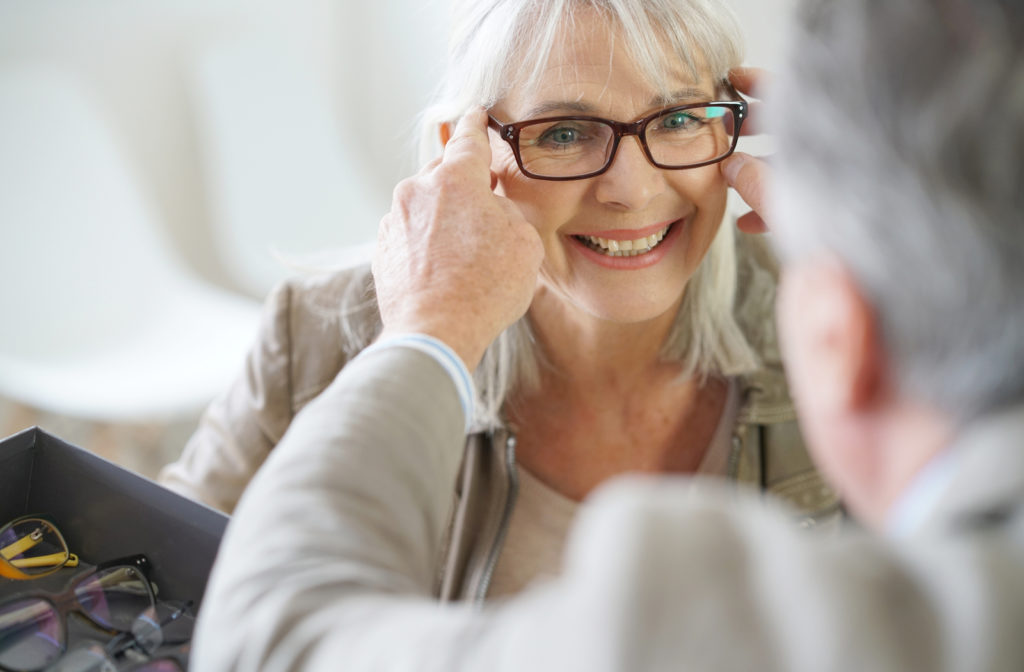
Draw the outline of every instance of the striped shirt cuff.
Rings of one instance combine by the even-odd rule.
[[[444,342],[427,334],[411,333],[402,333],[388,336],[372,344],[359,353],[359,356],[378,350],[396,347],[403,347],[418,350],[430,356],[442,366],[454,383],[464,412],[466,430],[470,428],[473,419],[475,391],[471,375],[460,357]]]

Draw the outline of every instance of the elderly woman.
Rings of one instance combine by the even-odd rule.
[[[463,201],[459,189],[439,188],[427,178],[441,158],[398,187],[386,226],[430,225],[432,217],[473,217],[479,237],[466,245],[486,245],[489,227],[501,226],[502,211],[524,217],[538,232],[545,253],[535,293],[525,317],[505,331],[484,353],[475,353],[476,413],[467,433],[461,473],[451,489],[451,515],[433,592],[443,599],[482,599],[516,593],[535,579],[556,573],[566,532],[579,502],[601,482],[624,472],[698,473],[730,478],[775,492],[800,508],[805,525],[835,519],[835,496],[818,478],[804,452],[779,365],[771,316],[776,268],[764,244],[725,225],[727,187],[717,164],[732,152],[747,109],[727,79],[742,58],[738,28],[732,13],[718,0],[464,0],[457,3],[448,72],[437,102],[424,116],[424,137],[447,143],[459,118],[475,105],[487,108],[492,204]],[[303,407],[325,389],[349,360],[372,343],[382,328],[368,265],[287,283],[270,297],[262,332],[242,379],[210,408],[180,460],[161,473],[165,485],[230,512],[245,486]],[[360,480],[360,473],[338,473],[338,489]],[[378,266],[405,263],[384,248]],[[466,278],[464,292],[474,292],[474,278]]]

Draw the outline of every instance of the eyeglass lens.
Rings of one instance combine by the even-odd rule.
[[[13,670],[33,670],[40,669],[59,656],[64,646],[64,632],[57,609],[49,602],[36,597],[13,601],[0,606],[0,667]]]
[[[0,556],[9,564],[29,576],[51,573],[54,567],[59,567],[66,563],[69,557],[69,551],[62,537],[52,523],[40,518],[24,518],[14,522],[0,530]]]
[[[120,566],[100,571],[81,582],[75,590],[75,595],[83,612],[104,628],[122,632],[130,630],[138,614],[153,605],[152,593],[148,581],[137,568],[129,566]]]
[[[523,168],[531,174],[552,177],[565,177],[588,174],[602,170],[610,161],[615,141],[615,129],[602,121],[559,118],[521,126],[518,145]],[[661,167],[676,168],[705,163],[728,155],[733,145],[734,130],[737,126],[732,108],[724,106],[702,106],[683,109],[669,110],[652,120],[644,127],[643,136],[651,159]]]
[[[56,660],[66,648],[65,635],[66,630],[61,612],[54,602],[41,596],[16,600],[0,605],[0,668],[19,670],[40,670]],[[139,569],[131,566],[118,566],[97,571],[74,586],[70,598],[73,602],[72,610],[79,611],[105,630],[130,631],[137,614],[154,605],[153,595],[148,582]],[[57,603],[69,598],[59,595]]]

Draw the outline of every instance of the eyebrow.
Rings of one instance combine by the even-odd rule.
[[[554,112],[563,113],[576,113],[586,115],[595,115],[596,108],[589,103],[578,101],[546,101],[532,107],[524,114],[523,119],[535,119]],[[651,108],[663,107],[694,102],[709,102],[714,100],[714,96],[709,94],[706,90],[694,87],[689,87],[677,90],[665,96],[658,95],[651,99],[650,104]]]
[[[715,93],[710,93],[705,89],[694,87],[688,87],[671,92],[667,97],[657,96],[651,100],[651,106],[669,106],[679,104],[685,104],[699,102],[710,102],[715,100]]]

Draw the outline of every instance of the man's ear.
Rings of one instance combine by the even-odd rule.
[[[439,127],[439,133],[442,147],[446,146],[449,140],[451,139],[453,131],[453,125],[449,122],[442,122]]]
[[[786,269],[780,289],[779,314],[788,368],[792,368],[796,393],[806,397],[800,401],[813,403],[827,413],[865,411],[879,399],[884,378],[882,345],[874,310],[847,270],[832,258],[796,263]]]

